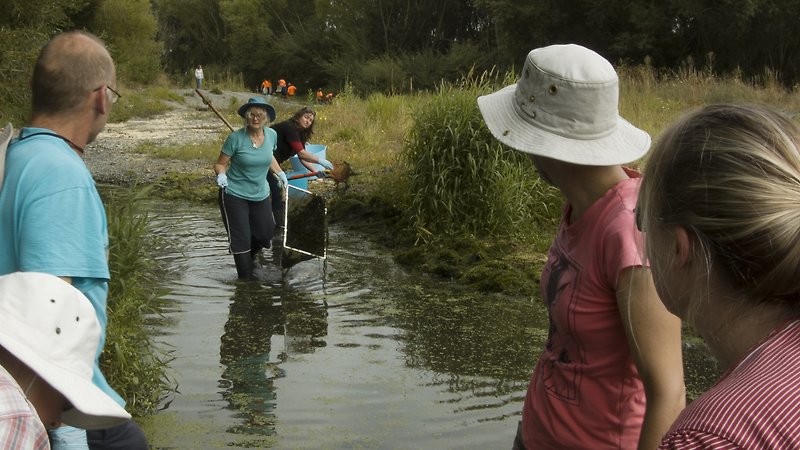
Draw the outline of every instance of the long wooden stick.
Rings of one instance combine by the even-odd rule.
[[[316,176],[319,177],[324,177],[327,175],[327,171],[318,171],[316,172],[311,172],[299,174],[294,175],[287,178],[289,180],[294,180],[303,178]]]
[[[195,91],[202,99],[204,104],[208,105],[211,110],[227,125],[231,132],[235,130],[230,124],[217,110],[212,104],[210,100],[206,97],[204,95],[199,89],[195,89]]]

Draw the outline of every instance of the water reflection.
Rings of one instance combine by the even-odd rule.
[[[275,305],[265,289],[257,283],[240,283],[235,289],[220,342],[220,363],[225,367],[221,375],[220,386],[223,390],[221,395],[243,421],[229,428],[229,432],[236,433],[273,435],[274,431],[274,413],[276,394],[273,379],[282,375],[278,366],[283,355],[277,353],[271,358],[271,339],[273,334],[281,334],[283,326],[283,312],[279,305]]]
[[[283,272],[278,271],[276,262],[281,258],[280,246],[276,245],[271,251],[265,251],[260,258],[260,266],[255,272],[260,281],[237,281],[231,300],[223,334],[220,340],[220,362],[224,368],[220,381],[222,396],[241,420],[227,429],[229,433],[265,436],[275,435],[275,411],[278,395],[274,380],[286,375],[280,366],[290,355],[313,352],[315,348],[326,346],[324,339],[327,332],[327,314],[325,301],[319,302],[288,286]]]
[[[156,232],[181,245],[181,250],[163,259],[181,275],[169,287],[171,304],[159,339],[174,349],[172,365],[180,390],[145,429],[154,448],[433,448],[510,448],[531,370],[546,335],[546,313],[537,301],[465,291],[409,275],[362,238],[337,227],[331,227],[327,262],[305,261],[283,272],[275,249],[261,255],[257,282],[239,282],[226,251],[226,237],[213,207],[171,205],[157,208]]]

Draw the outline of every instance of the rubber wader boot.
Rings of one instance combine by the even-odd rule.
[[[253,279],[253,260],[250,252],[244,252],[246,253],[234,254],[234,259],[239,280],[240,279]]]

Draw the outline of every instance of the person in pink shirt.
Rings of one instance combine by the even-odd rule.
[[[713,105],[691,112],[664,131],[647,162],[637,208],[638,227],[646,231],[646,254],[651,262],[656,288],[667,308],[683,319],[705,339],[724,373],[713,387],[688,405],[661,442],[660,449],[800,449],[800,245],[800,128],[795,121],[765,107],[752,105]]]
[[[644,256],[641,233],[634,226],[634,211],[640,179],[637,173],[622,166],[643,157],[650,147],[650,136],[618,116],[618,77],[612,65],[600,55],[584,47],[570,44],[533,49],[526,57],[519,82],[478,99],[479,108],[491,133],[502,143],[528,155],[542,179],[557,187],[566,199],[562,218],[541,276],[541,292],[549,313],[550,332],[527,389],[514,449],[653,449],[686,404],[682,369],[680,320],[666,310],[656,293]]]

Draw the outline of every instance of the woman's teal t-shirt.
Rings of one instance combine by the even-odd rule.
[[[268,197],[270,193],[267,181],[267,174],[273,157],[273,153],[276,147],[277,137],[276,132],[265,126],[264,131],[264,141],[261,146],[255,148],[247,133],[246,128],[242,128],[231,133],[224,142],[221,152],[231,157],[230,164],[226,173],[228,181],[226,192],[244,199],[254,201],[261,201]]]

